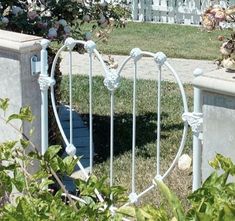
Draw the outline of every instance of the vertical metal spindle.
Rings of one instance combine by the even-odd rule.
[[[90,156],[90,173],[92,173],[93,167],[93,118],[92,101],[92,66],[92,53],[89,53],[89,129],[90,127],[89,134],[89,140]]]
[[[201,141],[198,136],[194,135],[193,136],[193,191],[197,190],[201,185],[201,179],[202,175],[201,173],[201,169],[202,155],[201,157],[202,149],[202,145]],[[197,113],[202,113],[202,94],[201,89],[194,87],[194,112]],[[200,69],[196,69],[194,72],[194,77],[197,77],[203,74],[203,71]]]
[[[48,148],[48,86],[44,87],[42,83],[42,86],[40,85],[41,93],[41,151],[42,155],[45,153]],[[49,44],[49,41],[44,39],[41,43],[42,48],[41,53],[41,70],[40,77],[48,77],[48,57],[47,48]],[[40,83],[40,81],[39,80],[39,85]]]
[[[114,91],[111,91],[111,97],[110,95],[111,100],[110,109],[110,187],[114,186],[113,185],[113,154],[114,138]]]
[[[135,64],[134,71],[133,88],[133,102],[132,119],[133,123],[132,126],[132,168],[131,172],[132,176],[131,183],[132,193],[135,193],[135,156],[136,138],[136,87],[137,69],[137,63],[135,60],[134,66]]]
[[[72,104],[73,106],[72,101],[73,103],[72,96],[72,50],[70,50],[69,53],[69,94],[70,106],[69,104],[70,108],[70,144],[73,144],[73,123],[72,108]]]
[[[160,175],[160,141],[161,125],[161,121],[160,123],[161,119],[161,73],[162,75],[161,70],[161,65],[159,65],[159,69],[158,82],[158,88],[157,109],[157,175]]]

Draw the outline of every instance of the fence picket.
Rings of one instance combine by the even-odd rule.
[[[235,0],[226,0],[228,1],[223,0],[219,1],[203,0],[199,1],[199,0],[137,0],[132,0],[132,10],[133,20],[145,21],[149,21],[169,23],[177,23],[181,24],[181,23],[189,25],[194,24],[198,25],[201,21],[201,15],[205,9],[211,5],[215,4],[219,4],[223,7],[227,7],[235,4]],[[137,5],[137,1],[140,3]]]

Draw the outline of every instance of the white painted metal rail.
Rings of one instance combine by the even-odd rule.
[[[93,111],[92,90],[93,54],[97,57],[104,71],[104,84],[110,93],[110,175],[109,173],[110,186],[112,186],[114,174],[113,168],[114,136],[114,114],[115,102],[114,98],[116,89],[120,86],[120,81],[122,72],[127,63],[134,60],[133,87],[132,132],[132,152],[131,175],[131,191],[129,195],[129,201],[122,206],[126,206],[132,203],[136,203],[139,199],[156,186],[150,182],[149,187],[139,192],[136,191],[136,164],[135,160],[136,156],[136,102],[137,98],[136,91],[136,83],[138,71],[138,64],[143,56],[148,56],[153,58],[153,63],[156,67],[156,74],[158,82],[157,97],[157,131],[156,154],[156,173],[153,179],[165,179],[173,169],[182,153],[185,143],[188,127],[188,122],[187,118],[183,117],[184,125],[182,136],[178,150],[173,161],[167,170],[162,174],[160,168],[161,164],[160,160],[161,142],[161,88],[162,66],[165,65],[173,75],[178,86],[181,94],[183,105],[183,116],[189,115],[187,101],[184,89],[178,75],[171,65],[168,63],[166,55],[161,52],[154,53],[142,51],[138,48],[134,48],[130,53],[130,56],[125,59],[118,70],[111,69],[106,65],[96,48],[94,41],[86,41],[88,42],[68,38],[63,45],[58,51],[53,62],[50,76],[47,75],[47,71],[41,73],[39,80],[39,83],[44,81],[44,85],[48,85],[42,89],[42,112],[46,110],[47,101],[44,101],[48,89],[50,86],[51,100],[55,117],[63,139],[66,146],[66,150],[67,154],[77,158],[76,153],[76,148],[73,143],[73,116],[72,112],[73,108],[72,73],[72,50],[76,44],[83,44],[88,53],[89,65],[89,118],[90,138],[89,142],[90,154],[90,170],[88,173],[79,160],[77,163],[85,178],[88,179],[93,167],[93,132],[92,109]],[[61,52],[68,49],[69,53],[69,88],[70,130],[70,138],[66,137],[65,133],[61,124],[56,106],[54,89],[55,81],[55,68]],[[46,136],[43,140],[48,140],[48,137],[46,133],[47,116],[42,113],[42,124],[43,130],[42,136]],[[48,66],[46,60],[47,54],[45,53],[46,47],[44,46],[42,50],[42,65]],[[101,202],[104,200],[98,190],[96,190],[96,194]],[[47,148],[48,143],[44,141],[43,146],[43,154]]]

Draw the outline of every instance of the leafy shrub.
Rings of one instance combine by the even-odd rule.
[[[0,28],[12,31],[40,36],[60,42],[69,36],[75,37],[77,39],[81,39],[90,40],[93,31],[97,30],[97,27],[108,30],[116,26],[124,26],[124,17],[129,14],[128,10],[122,7],[118,4],[109,4],[105,1],[101,3],[98,1],[88,1],[88,3],[85,1],[61,0],[37,1],[32,1],[26,0],[22,1],[18,0],[4,0],[0,2]],[[87,33],[82,33],[79,25],[90,22],[94,23],[91,32]]]
[[[159,186],[160,190],[164,195],[167,199],[171,207],[175,217],[180,221],[207,221],[211,220],[216,221],[231,221],[235,220],[235,182],[228,182],[228,176],[235,176],[235,166],[230,159],[223,156],[219,154],[217,154],[214,160],[209,163],[213,168],[217,170],[210,175],[205,181],[202,185],[202,187],[192,193],[188,198],[191,204],[191,209],[185,213],[182,207],[180,202],[173,192],[172,194],[165,184],[161,181],[157,181],[157,185]]]
[[[30,139],[23,134],[21,140],[7,141],[0,145],[0,219],[4,221],[15,220],[31,221],[62,220],[68,221],[73,220],[135,220],[164,221],[171,220],[173,213],[174,217],[172,220],[185,221],[207,221],[211,220],[220,221],[231,221],[235,220],[235,183],[228,181],[229,176],[234,176],[235,172],[235,166],[230,159],[218,154],[210,164],[214,168],[219,171],[212,173],[199,189],[191,194],[188,198],[191,203],[191,207],[189,211],[185,211],[176,195],[170,191],[161,179],[156,180],[156,184],[160,191],[166,198],[171,209],[162,207],[158,208],[147,205],[142,207],[130,206],[117,209],[113,205],[119,205],[126,201],[125,192],[123,188],[118,186],[108,187],[105,183],[105,178],[98,179],[92,175],[87,181],[79,179],[74,180],[77,189],[75,193],[68,193],[62,182],[62,177],[66,175],[71,175],[78,160],[78,159],[68,156],[63,159],[57,155],[61,147],[57,145],[51,146],[42,157]],[[8,116],[0,116],[0,120],[6,123],[22,134],[22,132],[12,124],[12,121],[17,120],[33,122],[34,118],[29,107],[22,107],[19,113]],[[29,168],[35,160],[39,162],[40,166],[35,174],[29,174]],[[1,112],[5,112],[9,104],[9,99],[0,99],[0,108]],[[104,200],[100,201],[96,193],[97,189]],[[47,188],[53,186],[57,186],[57,188]]]

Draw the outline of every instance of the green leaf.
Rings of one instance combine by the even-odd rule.
[[[54,181],[50,179],[42,179],[42,181],[39,186],[40,189],[42,190],[46,188],[51,184],[54,184]]]
[[[13,114],[9,116],[7,122],[9,122],[9,121],[18,119],[24,121],[32,122],[34,120],[34,116],[33,115],[30,107],[28,106],[24,107],[23,106],[20,110],[19,114]]]
[[[213,168],[217,170],[220,169],[220,165],[218,159],[215,157],[213,160],[209,161],[209,165]]]
[[[125,216],[125,217],[129,216],[127,217],[135,217],[135,212],[136,214],[135,208],[130,206],[124,206],[126,207],[122,207],[117,210],[117,213],[119,213]]]
[[[64,171],[64,166],[63,161],[59,156],[55,156],[50,160],[48,161],[51,167],[54,171],[55,172],[60,171]]]
[[[142,209],[140,208],[135,208],[136,213],[136,217],[137,221],[143,221],[148,220],[152,217]]]
[[[44,155],[45,160],[49,162],[52,158],[56,156],[61,149],[61,146],[57,145],[52,145],[54,146],[50,146],[47,150]]]
[[[7,98],[3,98],[5,99],[0,98],[0,109],[3,109],[1,110],[6,111],[9,105],[9,99]]]
[[[73,172],[74,170],[74,168],[76,165],[79,159],[80,158],[75,159],[71,156],[68,156],[64,158],[63,161],[65,169],[65,171],[69,177]]]
[[[235,166],[232,161],[231,158],[228,158],[222,155],[217,153],[215,159],[209,163],[214,169],[220,169],[220,168],[226,172],[229,172],[229,174],[234,175],[235,175]]]
[[[19,199],[19,202],[16,208],[18,213],[20,217],[19,216],[19,220],[23,220],[27,221],[31,220],[35,220],[35,215],[37,214],[34,214],[34,209],[31,207],[35,205],[32,205],[26,200],[27,199],[22,197],[22,198]]]
[[[13,183],[19,192],[22,192],[25,187],[25,177],[22,171],[18,168],[17,167],[14,171],[14,178],[12,180]]]
[[[179,200],[175,194],[171,192],[169,188],[166,186],[162,180],[156,180],[157,185],[168,201],[168,202],[171,207],[173,211],[174,216],[179,220],[182,221],[186,220],[185,219],[184,211],[182,206]]]
[[[40,160],[42,159],[42,157],[38,152],[34,151],[30,151],[28,154],[28,156],[35,159]]]
[[[37,172],[33,174],[33,178],[37,180],[40,179],[47,178],[48,177],[48,173],[47,172],[43,170],[41,170],[37,171]]]
[[[25,149],[29,146],[30,142],[28,140],[24,139],[20,139],[20,143],[23,148]]]
[[[2,197],[5,193],[6,190],[9,193],[13,192],[12,191],[12,184],[10,176],[8,175],[7,174],[5,171],[0,171],[0,194]]]

